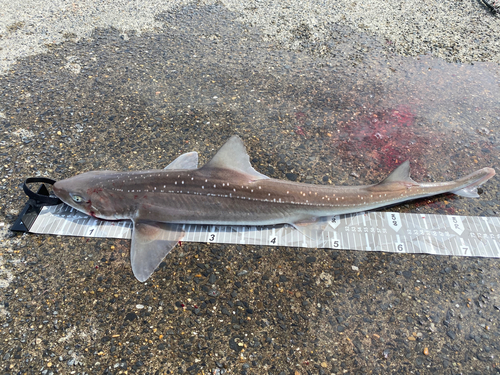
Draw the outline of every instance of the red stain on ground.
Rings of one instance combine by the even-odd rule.
[[[305,122],[307,117],[306,113],[299,111],[297,112],[295,112],[295,118],[298,124],[294,130],[296,134],[305,137],[307,137],[306,131],[304,129]]]
[[[440,199],[437,197],[431,197],[429,198],[424,198],[412,201],[411,204],[416,208],[421,207],[425,207],[433,209],[443,211],[439,213],[445,214],[452,215],[456,214],[456,209],[452,206],[447,204],[443,201],[435,201],[435,199]],[[449,193],[443,195],[447,200],[451,200],[456,199],[456,195]]]
[[[338,129],[339,137],[336,141],[339,152],[345,153],[345,159],[361,159],[368,169],[373,169],[382,175],[386,174],[408,159],[412,160],[411,169],[413,174],[423,176],[427,174],[426,170],[422,168],[421,164],[413,162],[417,160],[421,160],[429,147],[437,147],[440,143],[439,134],[420,131],[417,128],[417,117],[409,107],[401,106],[394,109],[388,109],[361,116],[354,120],[340,125]],[[455,209],[437,198],[424,198],[411,202],[416,207],[430,207],[448,214],[455,214]],[[453,199],[453,195],[449,193],[447,200]]]
[[[416,116],[408,107],[401,106],[395,109],[388,109],[362,116],[355,120],[342,124],[339,129],[338,149],[352,158],[362,156],[365,161],[387,172],[392,170],[410,157],[414,160],[419,158],[425,148],[430,141],[429,137],[415,134]],[[418,166],[413,165],[411,170],[415,170]]]
[[[306,137],[306,135],[302,127],[301,126],[297,126],[295,130],[295,132],[296,134],[301,136]]]
[[[300,111],[299,111],[295,113],[295,117],[298,122],[302,124],[304,123],[307,116],[304,112]]]

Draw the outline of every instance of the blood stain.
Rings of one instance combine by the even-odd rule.
[[[396,108],[383,110],[363,115],[352,121],[342,124],[338,130],[340,135],[337,146],[340,152],[345,153],[347,159],[355,157],[362,157],[364,164],[387,172],[391,171],[403,162],[411,158],[414,160],[419,158],[432,141],[430,136],[415,133],[416,117],[409,107],[401,106]],[[419,169],[418,165],[412,165],[412,171]],[[419,170],[419,174],[423,174],[423,170]]]

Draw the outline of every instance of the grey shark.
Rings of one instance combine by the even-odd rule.
[[[466,197],[478,197],[477,187],[495,175],[493,168],[483,168],[454,181],[438,183],[417,183],[410,178],[410,168],[408,160],[401,164],[386,178],[378,184],[359,186],[334,186],[305,184],[269,178],[252,168],[249,157],[242,141],[237,135],[229,139],[209,162],[198,169],[198,154],[194,152],[181,155],[163,170],[136,171],[132,172],[98,171],[87,172],[55,183],[53,187],[54,192],[63,202],[80,211],[97,218],[109,220],[131,220],[133,224],[131,248],[131,265],[135,277],[142,282],[147,280],[162,260],[183,237],[181,226],[175,224],[250,225],[260,226],[280,224],[297,225],[343,214],[369,210],[410,200],[449,192]]]

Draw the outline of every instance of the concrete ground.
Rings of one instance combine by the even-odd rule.
[[[218,374],[229,373],[256,374],[490,374],[499,372],[499,261],[495,259],[255,246],[184,243],[169,254],[147,283],[136,282],[130,268],[129,241],[122,240],[14,234],[8,230],[27,200],[20,186],[25,178],[38,175],[60,179],[95,169],[133,170],[162,168],[181,153],[196,150],[204,164],[233,133],[243,137],[255,169],[272,177],[319,184],[353,185],[377,182],[403,160],[411,160],[415,181],[447,181],[484,166],[498,168],[500,108],[500,20],[478,1],[371,1],[367,2],[329,1],[149,1],[13,2],[0,0],[0,139],[1,170],[0,237],[0,370],[6,374]],[[479,200],[446,196],[390,208],[402,212],[498,216],[500,192],[496,178],[484,185]]]

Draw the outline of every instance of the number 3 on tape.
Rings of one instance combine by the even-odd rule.
[[[215,232],[209,232],[207,237],[207,241],[208,243],[212,243],[216,241],[216,237],[217,237]]]

